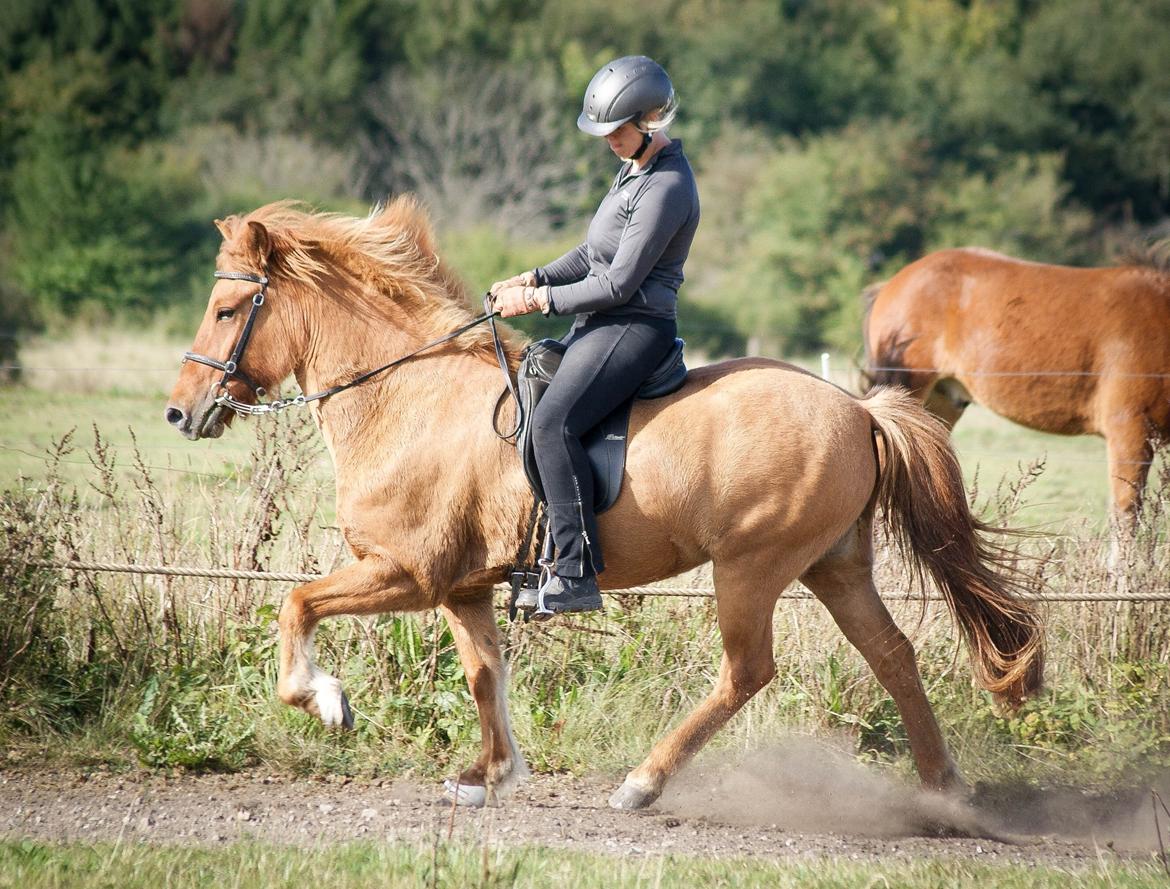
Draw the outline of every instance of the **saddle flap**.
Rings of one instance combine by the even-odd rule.
[[[634,400],[663,397],[677,391],[685,381],[687,373],[683,357],[684,341],[677,337],[669,352],[639,389],[634,398],[627,399],[581,439],[592,467],[595,511],[600,513],[612,506],[619,496],[625,461],[629,420]],[[518,385],[523,421],[516,443],[528,481],[536,497],[542,501],[546,501],[531,440],[531,420],[533,412],[558,369],[567,347],[557,339],[543,339],[529,345],[524,351],[518,374]]]

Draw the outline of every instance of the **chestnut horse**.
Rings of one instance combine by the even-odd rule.
[[[893,622],[874,586],[872,534],[877,506],[919,571],[930,575],[946,597],[969,647],[975,677],[1009,706],[1039,687],[1042,668],[1039,624],[1018,582],[1000,563],[988,529],[970,514],[947,430],[904,393],[888,389],[861,400],[795,367],[769,360],[743,359],[694,370],[681,392],[635,405],[622,497],[599,520],[609,568],[600,579],[605,590],[647,584],[712,560],[723,658],[715,690],[629,774],[610,802],[619,809],[645,806],[658,797],[666,780],[775,675],[771,616],[782,590],[798,577],[820,599],[896,701],[922,782],[937,789],[963,786],[921,685],[912,647]],[[505,674],[493,604],[493,585],[504,580],[522,542],[533,500],[517,454],[491,427],[501,383],[490,334],[481,326],[342,393],[308,402],[335,463],[338,522],[356,560],[330,575],[292,590],[280,610],[279,697],[334,726],[352,723],[340,682],[314,666],[313,630],[323,618],[439,608],[449,623],[480,715],[482,751],[453,787],[457,803],[483,804],[527,773],[509,726]],[[193,347],[203,354],[183,366],[167,407],[167,420],[189,439],[220,435],[227,423],[218,371],[198,362],[206,356],[230,356],[252,314],[251,338],[239,368],[258,387],[273,387],[292,374],[306,394],[343,383],[470,322],[467,294],[437,257],[429,224],[412,199],[400,199],[365,219],[307,213],[283,202],[217,223],[223,235],[214,287]],[[233,374],[225,388],[239,402],[256,402],[252,389]],[[267,294],[258,313],[250,311],[262,277]]]
[[[937,251],[907,266],[888,281],[867,291],[865,333],[866,375],[872,384],[904,386],[949,426],[954,425],[972,400],[1023,426],[1056,434],[1095,434],[1105,437],[1114,516],[1131,532],[1155,448],[1170,437],[1170,274],[1151,263],[1105,268],[1075,268],[1024,261],[985,250],[968,248]]]

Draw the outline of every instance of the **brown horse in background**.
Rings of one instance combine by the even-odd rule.
[[[1008,704],[1017,704],[1041,682],[1041,639],[1035,613],[967,505],[959,467],[944,428],[906,394],[886,389],[861,400],[794,367],[769,360],[737,360],[698,369],[674,396],[636,403],[621,497],[599,520],[609,568],[599,580],[605,590],[645,584],[713,561],[718,620],[724,648],[721,672],[712,694],[652,751],[610,800],[619,809],[646,806],[659,795],[666,780],[775,675],[771,616],[781,592],[798,577],[824,604],[897,703],[923,783],[939,789],[963,786],[921,685],[913,648],[891,619],[873,583],[873,523],[878,506],[919,573],[929,573],[945,596],[968,644],[976,680]],[[495,436],[491,423],[501,385],[490,335],[480,326],[357,387],[309,404],[335,462],[338,521],[356,560],[328,576],[292,590],[281,607],[279,697],[335,726],[353,721],[340,682],[314,665],[311,640],[317,623],[329,617],[439,608],[449,621],[480,717],[483,752],[460,776],[453,794],[459,803],[480,804],[527,773],[509,725],[505,674],[493,604],[493,584],[504,580],[523,539],[532,499],[516,450]],[[366,219],[306,213],[282,202],[218,224],[224,236],[216,274],[243,273],[257,280],[218,280],[193,346],[205,356],[228,356],[241,335],[262,275],[271,282],[239,369],[257,386],[273,388],[291,373],[306,394],[343,382],[471,321],[466,293],[437,257],[428,223],[413,201],[400,199]],[[193,360],[184,365],[167,407],[167,420],[188,439],[220,435],[230,420],[220,400],[219,372]],[[234,377],[226,386],[237,400],[256,401],[251,389]]]
[[[1106,438],[1114,515],[1131,532],[1155,449],[1170,438],[1170,273],[1153,263],[1104,268],[1077,268],[1028,262],[981,249],[938,250],[904,268],[888,281],[868,290],[865,327],[866,375],[871,384],[904,386],[950,427],[973,401],[1021,425],[1058,435],[1095,434]]]

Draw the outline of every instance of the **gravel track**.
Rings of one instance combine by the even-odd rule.
[[[0,836],[55,841],[107,841],[215,845],[243,839],[308,846],[363,840],[431,842],[448,838],[493,846],[539,845],[615,855],[759,856],[786,860],[827,857],[860,860],[948,857],[993,862],[1083,866],[1106,859],[1145,858],[1156,848],[1156,835],[1135,837],[1126,819],[1086,826],[1090,836],[1072,839],[1040,833],[1005,842],[985,837],[939,836],[940,825],[958,823],[941,807],[921,804],[922,793],[887,787],[875,797],[873,786],[853,789],[853,800],[822,788],[819,803],[796,787],[784,809],[754,806],[746,787],[760,788],[748,769],[705,775],[698,772],[644,813],[626,813],[609,810],[606,800],[617,780],[536,775],[499,807],[454,810],[434,784],[391,779],[296,778],[255,771],[229,775],[177,775],[21,768],[0,772]],[[837,810],[867,811],[870,823],[846,819],[841,830],[825,829]]]

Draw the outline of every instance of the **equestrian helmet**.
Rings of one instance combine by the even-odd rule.
[[[637,122],[644,114],[667,105],[673,96],[672,83],[665,70],[650,58],[641,55],[621,57],[602,67],[591,80],[585,92],[582,111],[577,120],[578,128],[589,135],[606,136],[628,121]]]

